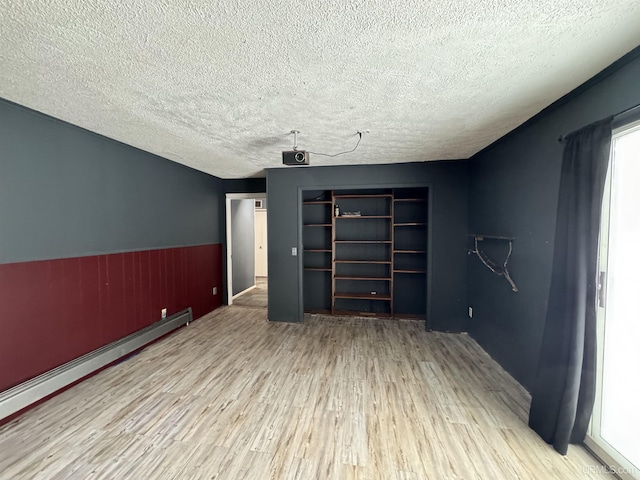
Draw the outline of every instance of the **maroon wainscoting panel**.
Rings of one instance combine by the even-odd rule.
[[[220,244],[208,245],[18,263],[0,265],[0,391],[4,390],[152,324],[161,318],[161,308],[167,308],[168,315],[192,306],[194,320],[220,306],[222,302],[222,250]],[[212,296],[213,286],[218,287],[218,295]]]

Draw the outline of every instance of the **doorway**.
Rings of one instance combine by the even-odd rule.
[[[612,140],[612,150],[603,206],[602,227],[600,245],[600,292],[598,306],[598,361],[596,401],[589,435],[586,442],[609,466],[607,473],[614,473],[625,479],[640,479],[640,399],[640,386],[637,381],[637,368],[640,363],[640,325],[637,301],[640,288],[640,191],[637,187],[640,183],[640,121],[615,131]]]
[[[267,230],[266,197],[265,193],[256,193],[240,194],[236,193],[226,195],[227,277],[227,304],[233,304],[266,308],[267,304]]]

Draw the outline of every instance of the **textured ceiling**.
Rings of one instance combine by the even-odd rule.
[[[354,148],[358,132],[368,130],[355,152],[333,158],[311,155],[311,165],[382,163],[468,158],[640,44],[640,2],[636,0],[534,0],[368,0],[269,1],[113,0],[0,0],[0,96],[82,127],[223,178],[259,175],[264,168],[281,166],[281,152],[293,147],[292,129],[299,129],[298,148],[330,154]]]

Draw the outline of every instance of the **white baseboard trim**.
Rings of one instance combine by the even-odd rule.
[[[240,296],[256,288],[256,287],[255,283],[253,286],[251,286],[244,290],[232,296],[232,299],[235,299]]]

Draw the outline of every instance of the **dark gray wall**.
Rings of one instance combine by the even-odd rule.
[[[303,248],[300,230],[301,208],[299,194],[300,189],[336,189],[341,188],[429,186],[431,194],[431,259],[430,272],[433,278],[430,302],[428,308],[428,325],[432,329],[457,331],[466,329],[466,243],[468,198],[467,161],[445,161],[408,164],[324,167],[305,168],[301,167],[284,168],[267,170],[268,220],[269,305],[268,316],[270,320],[296,322],[302,320],[302,304],[300,300],[301,272],[300,256],[291,256],[291,247]]]
[[[254,199],[246,200],[231,200],[231,231],[232,237],[231,241],[232,245],[232,294],[235,295],[247,289],[255,284],[255,235],[254,226]]]
[[[219,225],[219,210],[222,203],[222,180],[211,176],[0,99],[0,263],[6,263],[178,246],[220,243],[224,240]]]
[[[597,120],[640,104],[640,49],[630,55],[492,146],[470,160],[470,186],[469,205],[470,231],[474,233],[515,236],[514,249],[509,271],[521,291],[513,293],[505,280],[492,274],[474,257],[469,257],[469,301],[473,308],[473,318],[469,323],[470,332],[480,344],[526,387],[530,388],[537,368],[539,350],[545,319],[549,290],[562,152],[563,147],[557,138]]]
[[[266,192],[266,178],[246,178],[242,179],[224,179],[223,183],[224,193],[262,193]]]

